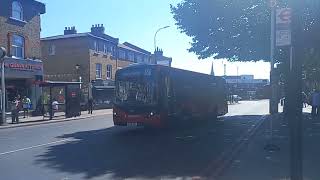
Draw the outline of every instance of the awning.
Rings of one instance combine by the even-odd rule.
[[[56,87],[60,86],[75,85],[79,85],[83,83],[81,82],[74,82],[58,81],[42,81],[44,82],[40,82],[39,85],[41,87]]]

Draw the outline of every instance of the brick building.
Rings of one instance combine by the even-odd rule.
[[[64,81],[80,81],[80,76],[83,83],[82,90],[84,94],[89,94],[91,82],[99,82],[92,85],[98,84],[100,90],[103,84],[110,84],[107,82],[114,79],[116,70],[130,65],[134,63],[151,63],[151,53],[139,47],[127,42],[120,44],[118,39],[105,34],[105,27],[101,24],[98,25],[93,25],[90,32],[78,33],[75,27],[66,27],[63,35],[47,37],[41,39],[41,46],[42,56],[44,60],[45,77],[47,80]],[[102,101],[103,97],[98,97]]]
[[[17,94],[30,97],[33,102],[34,107],[35,107],[37,100],[41,93],[37,85],[36,81],[41,81],[43,74],[43,65],[41,60],[40,33],[41,29],[40,24],[40,15],[45,13],[45,6],[44,4],[34,0],[1,0],[0,11],[0,46],[7,48],[7,57],[5,57],[5,69],[7,100],[12,101]]]
[[[155,64],[155,63],[151,58],[151,52],[145,50],[139,47],[128,42],[124,42],[123,44],[119,44],[119,59],[122,60],[130,60],[136,63],[142,63]],[[125,50],[124,52],[122,51]]]

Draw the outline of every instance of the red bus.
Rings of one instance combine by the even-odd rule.
[[[163,127],[177,122],[182,123],[187,120],[215,119],[219,116],[225,115],[228,111],[227,98],[227,89],[226,82],[223,78],[164,66],[158,65],[134,65],[117,71],[115,81],[115,98],[113,112],[113,120],[115,125],[124,126],[134,125],[135,126],[144,126]]]

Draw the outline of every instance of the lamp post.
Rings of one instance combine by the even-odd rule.
[[[78,64],[76,64],[75,67],[77,71],[78,79],[80,83],[80,89],[81,91],[81,86],[82,78],[79,71],[80,71],[80,67],[82,67]]]
[[[4,58],[6,54],[6,49],[2,47],[0,47],[0,54],[1,70],[1,79],[2,95],[2,117],[0,123],[0,125],[2,125],[6,123],[6,113],[5,115],[6,111],[5,108],[6,104],[5,101],[6,103],[5,99],[6,95],[5,90],[5,75],[4,70],[5,66],[4,62]]]
[[[161,28],[160,28],[155,32],[154,39],[154,53],[155,51],[156,52],[157,47],[156,43],[156,39],[158,32],[162,30],[171,27],[169,26],[165,26]],[[155,53],[154,54],[154,60],[155,62],[153,63],[157,64],[157,57],[156,53]]]
[[[170,27],[171,26],[165,26],[161,28],[160,28],[155,32],[154,39],[154,49],[155,51],[157,47],[156,44],[156,37],[158,33],[158,32],[162,30]]]

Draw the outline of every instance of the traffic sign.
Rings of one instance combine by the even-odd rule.
[[[278,8],[276,11],[276,46],[287,46],[291,45],[291,27],[290,29],[291,23],[291,19],[292,13],[291,8]]]
[[[280,8],[276,10],[276,24],[290,24],[291,22],[291,8]]]
[[[291,45],[291,31],[289,30],[277,30],[276,33],[276,46],[287,46]]]

